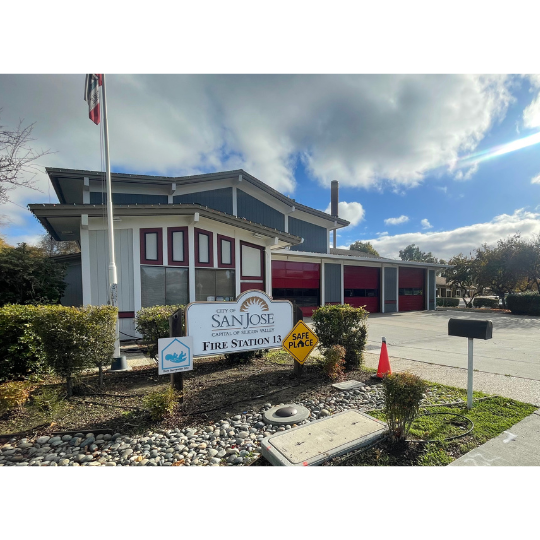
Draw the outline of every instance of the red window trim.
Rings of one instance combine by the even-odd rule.
[[[213,256],[213,232],[197,228],[194,229],[195,235],[195,246],[194,244],[195,252],[195,267],[214,267]],[[208,246],[209,244],[209,263],[201,263],[199,260],[199,236],[202,234],[207,235],[209,238]]]
[[[189,266],[188,234],[188,227],[167,227],[168,266]],[[184,240],[183,245],[183,255],[184,261],[173,261],[173,248],[172,237],[174,232],[183,232],[183,236]]]
[[[224,235],[219,234],[217,235],[218,249],[218,268],[235,268],[235,239]],[[222,262],[222,247],[221,240],[225,240],[231,243],[231,264],[226,264]]]
[[[156,265],[163,265],[163,247],[162,228],[140,228],[140,260],[141,264]],[[157,260],[150,260],[146,259],[146,233],[157,233]]]
[[[242,241],[240,243],[240,265],[241,279],[256,280],[264,281],[265,270],[264,257],[265,250],[264,246],[262,246]],[[242,255],[242,247],[244,245],[255,248],[260,250],[261,258],[261,275],[257,276],[251,276],[243,275]]]

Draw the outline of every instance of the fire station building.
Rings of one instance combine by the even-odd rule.
[[[436,283],[435,274],[441,265],[387,259],[360,252],[333,248],[330,244],[330,232],[350,225],[346,220],[303,205],[284,195],[242,170],[235,170],[194,176],[170,177],[115,173],[111,175],[121,337],[135,335],[134,318],[138,309],[155,305],[186,304],[193,301],[216,300],[232,300],[243,291],[259,288],[275,298],[295,301],[307,317],[320,305],[342,303],[365,307],[371,314],[435,309]],[[69,264],[66,280],[68,285],[62,302],[67,305],[106,305],[108,296],[108,251],[105,184],[104,173],[69,169],[46,168],[60,204],[30,204],[29,208],[53,238],[60,241],[75,240],[80,244],[81,254],[64,257]],[[337,188],[333,192],[333,208],[337,208]]]

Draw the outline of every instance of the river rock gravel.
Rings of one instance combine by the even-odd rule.
[[[0,466],[202,466],[247,466],[260,457],[260,442],[263,438],[295,426],[280,426],[263,423],[263,413],[274,405],[268,401],[259,410],[249,409],[241,411],[211,425],[198,425],[183,429],[147,431],[142,435],[123,435],[119,433],[96,436],[92,433],[65,434],[61,436],[12,439],[0,447]],[[383,391],[379,383],[348,391],[340,391],[330,387],[297,402],[310,410],[310,417],[303,424],[350,409],[365,411],[382,408],[384,404]],[[436,404],[450,401],[445,393],[437,388],[432,388],[424,395],[424,404]]]

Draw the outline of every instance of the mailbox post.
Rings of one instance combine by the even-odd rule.
[[[448,322],[448,336],[468,337],[468,373],[467,396],[467,408],[471,410],[473,402],[472,396],[473,392],[473,339],[491,339],[493,326],[492,321],[488,320],[478,320],[456,319],[451,318]]]

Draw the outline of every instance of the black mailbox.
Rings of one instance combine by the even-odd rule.
[[[472,320],[451,318],[448,322],[448,335],[455,336],[486,340],[492,338],[493,323],[489,320]]]

